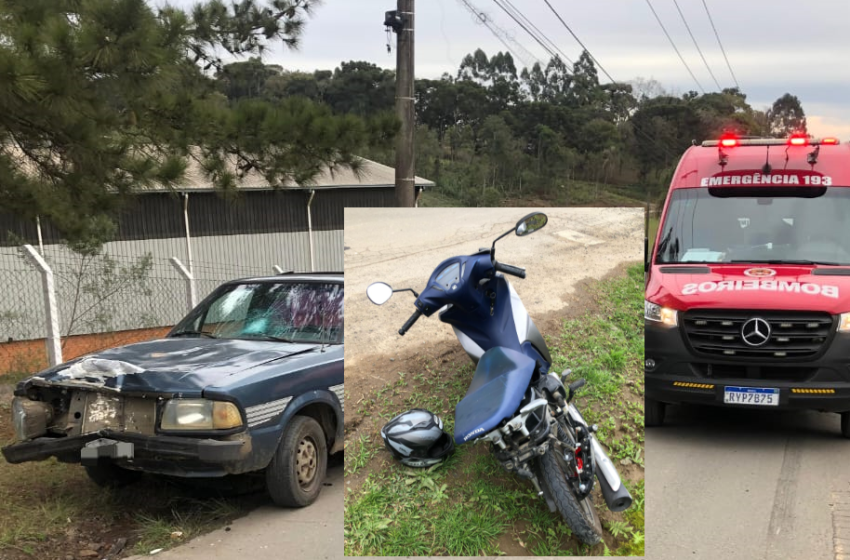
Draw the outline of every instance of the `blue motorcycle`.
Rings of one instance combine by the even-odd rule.
[[[465,396],[455,408],[454,440],[457,445],[479,441],[489,441],[492,452],[505,469],[531,481],[552,512],[559,511],[575,535],[590,546],[600,541],[602,529],[591,498],[592,489],[597,480],[608,509],[617,512],[631,507],[632,498],[622,483],[615,467],[594,436],[598,426],[587,424],[573,402],[576,391],[585,385],[584,378],[568,383],[569,369],[560,375],[550,370],[552,362],[546,343],[505,274],[525,279],[526,271],[522,268],[498,262],[495,257],[495,243],[512,232],[519,236],[528,235],[544,227],[548,220],[545,214],[536,212],[522,218],[515,227],[497,238],[490,248],[481,249],[473,255],[451,257],[438,265],[421,294],[409,288],[395,290],[384,282],[373,283],[367,290],[368,299],[379,305],[388,301],[394,292],[411,291],[416,296],[414,312],[398,332],[403,336],[421,316],[439,312],[439,319],[452,327],[461,345],[476,365],[475,373]]]

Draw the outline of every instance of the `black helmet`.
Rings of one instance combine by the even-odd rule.
[[[453,438],[443,431],[443,424],[440,418],[429,411],[422,409],[412,409],[395,417],[381,429],[381,435],[387,448],[394,458],[411,467],[429,467],[442,461],[452,453],[454,448]]]

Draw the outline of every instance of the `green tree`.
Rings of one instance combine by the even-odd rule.
[[[768,120],[769,132],[772,137],[783,138],[795,133],[807,133],[807,127],[805,113],[799,99],[788,92],[775,101],[768,113]]]
[[[340,67],[334,70],[332,78],[325,89],[323,99],[338,114],[351,113],[363,116],[373,115],[390,109],[394,106],[395,84],[395,76],[393,71],[382,69],[373,63],[362,61],[351,61],[341,63]]]
[[[23,217],[49,219],[68,240],[107,240],[116,215],[134,190],[154,184],[175,185],[183,174],[187,156],[199,158],[212,183],[222,189],[232,188],[239,173],[257,169],[274,185],[289,180],[308,183],[323,166],[358,166],[354,153],[367,143],[386,141],[395,132],[395,121],[384,117],[368,122],[352,116],[334,116],[327,108],[296,97],[276,103],[244,98],[228,103],[205,73],[224,69],[217,53],[236,55],[261,54],[270,44],[296,45],[315,0],[207,0],[186,11],[172,7],[153,8],[142,0],[1,0],[0,5],[0,208]]]
[[[247,61],[231,63],[224,66],[217,72],[216,77],[219,86],[228,99],[234,100],[243,98],[260,97],[264,91],[267,83],[270,78],[281,75],[282,70],[278,65],[265,65],[259,57],[252,57]]]
[[[573,65],[571,85],[571,101],[574,105],[585,108],[589,110],[601,110],[606,98],[605,94],[599,83],[598,76],[594,63],[587,51],[583,51],[578,59]]]

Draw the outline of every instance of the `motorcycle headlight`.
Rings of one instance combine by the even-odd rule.
[[[13,399],[12,408],[12,417],[15,434],[18,441],[24,441],[44,435],[53,419],[53,410],[51,406],[46,403],[18,397]]]
[[[850,332],[850,312],[848,313],[842,313],[839,318],[838,332]]]
[[[162,430],[185,430],[189,431],[208,430],[222,430],[235,428],[243,425],[241,414],[238,409],[233,403],[203,399],[173,399],[166,402],[163,411],[160,424]]]
[[[652,321],[659,322],[668,326],[677,326],[677,311],[645,300],[645,319]]]

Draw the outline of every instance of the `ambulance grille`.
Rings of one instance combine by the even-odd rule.
[[[698,309],[683,313],[683,328],[688,341],[695,352],[702,355],[729,358],[756,358],[768,361],[775,361],[816,356],[821,353],[834,331],[833,317],[827,313],[815,312],[773,311],[759,310],[712,310]],[[754,318],[764,319],[770,326],[770,335],[765,343],[755,346],[746,343],[742,335],[742,329],[745,323]]]

